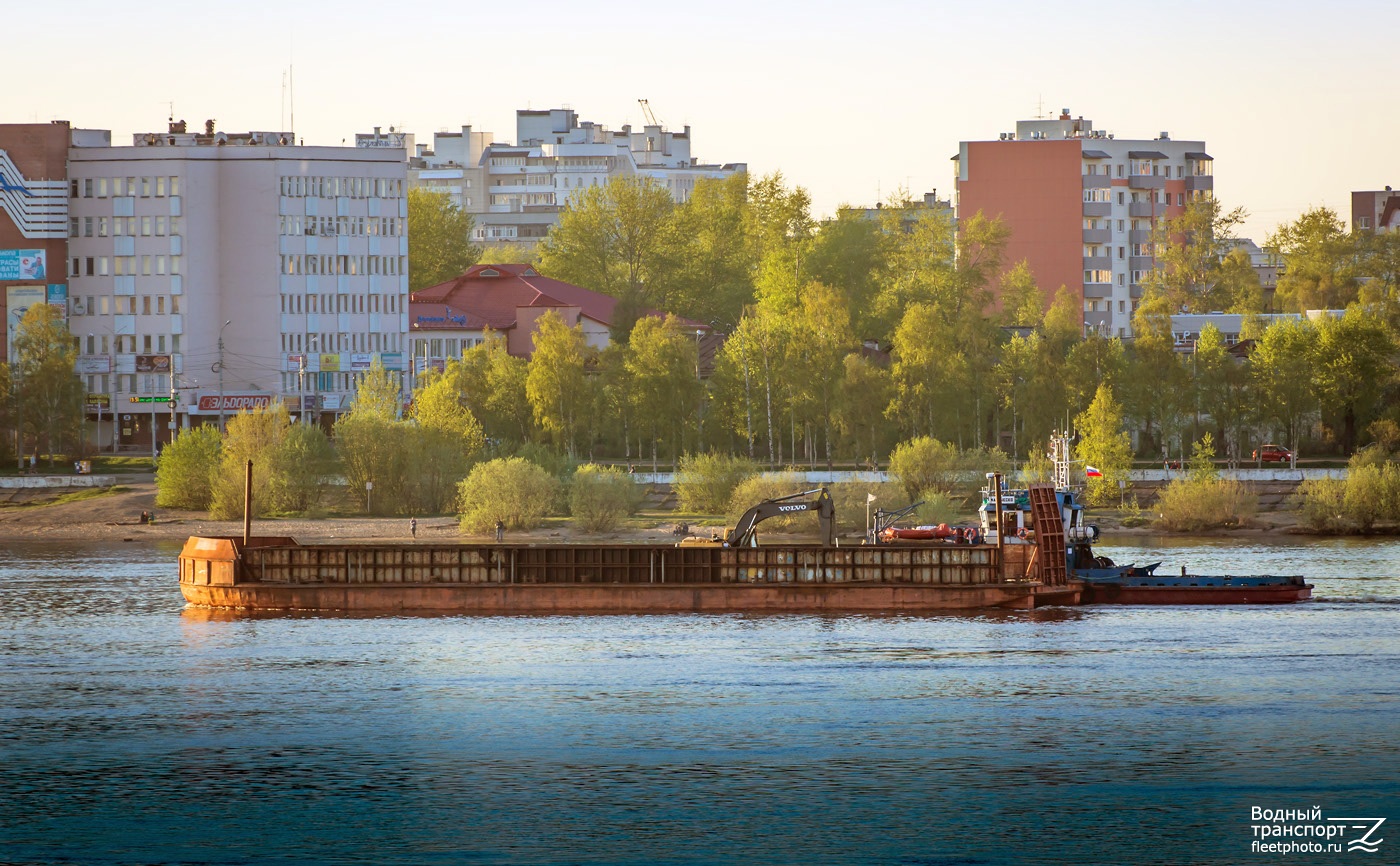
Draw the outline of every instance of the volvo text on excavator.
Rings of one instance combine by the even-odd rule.
[[[777,516],[812,511],[817,513],[819,520],[821,544],[829,547],[835,545],[835,518],[833,501],[826,487],[816,489],[763,501],[747,510],[723,539],[723,545],[729,547],[756,546],[755,526],[762,521]]]

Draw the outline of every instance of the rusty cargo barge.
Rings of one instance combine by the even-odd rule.
[[[1079,603],[1082,588],[1060,569],[1043,568],[1034,546],[956,545],[767,545],[755,547],[541,544],[300,544],[286,537],[191,537],[179,557],[180,587],[186,600],[196,605],[235,609],[508,614],[599,613],[907,613],[976,608],[1026,608]]]

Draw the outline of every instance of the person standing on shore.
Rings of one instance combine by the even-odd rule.
[[[498,519],[495,525],[495,540],[498,542],[502,542],[504,538],[505,525],[502,519]]]
[[[417,524],[416,517],[410,519],[409,523],[411,535],[415,540],[416,538]]]

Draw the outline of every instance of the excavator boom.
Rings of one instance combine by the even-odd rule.
[[[756,525],[766,519],[782,515],[812,511],[817,512],[820,526],[821,542],[824,546],[833,546],[835,542],[835,525],[834,506],[827,488],[823,487],[784,497],[780,497],[760,502],[744,513],[724,540],[724,545],[729,547],[748,546],[754,544]]]

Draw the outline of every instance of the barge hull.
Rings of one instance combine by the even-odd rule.
[[[390,612],[434,612],[497,615],[723,613],[909,613],[986,608],[1032,609],[1039,606],[1078,603],[1079,593],[1074,590],[1045,591],[1037,584],[989,584],[972,586],[866,585],[760,585],[706,584],[618,586],[563,584],[497,585],[398,584],[394,585],[279,585],[250,583],[227,586],[181,584],[182,593],[189,603],[207,607],[258,610],[309,610],[377,613]]]
[[[1084,604],[1147,605],[1248,605],[1293,603],[1311,598],[1312,584],[1249,587],[1173,586],[1124,586],[1088,583],[1084,586],[1081,597]]]

